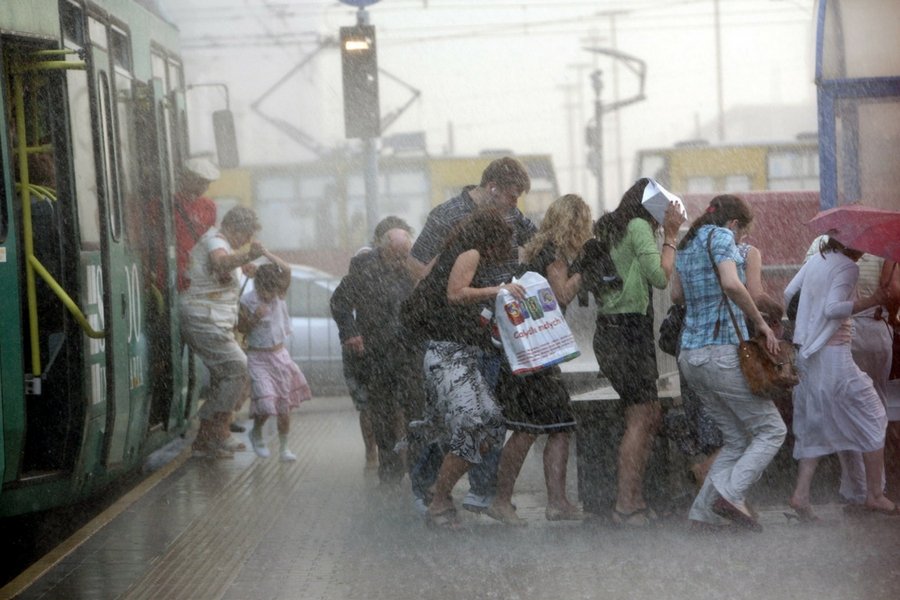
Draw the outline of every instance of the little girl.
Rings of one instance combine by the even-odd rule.
[[[311,398],[311,391],[304,376],[285,347],[285,343],[291,332],[291,321],[284,298],[291,281],[290,267],[275,256],[267,256],[276,264],[264,264],[257,269],[254,279],[254,289],[242,297],[239,318],[239,329],[246,337],[248,367],[251,380],[251,399],[250,414],[254,420],[253,428],[249,435],[250,442],[257,455],[262,458],[270,457],[270,453],[263,439],[262,428],[269,416],[277,416],[277,427],[280,444],[280,459],[283,463],[296,461],[296,457],[287,446],[291,410],[297,408],[300,403]]]

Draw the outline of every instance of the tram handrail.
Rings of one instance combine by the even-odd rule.
[[[92,327],[82,311],[75,302],[40,262],[34,255],[28,257],[29,262],[34,270],[45,282],[63,303],[88,336],[95,339],[100,339],[105,337],[105,330],[97,331]]]
[[[39,339],[39,328],[35,279],[35,271],[40,275],[63,302],[88,335],[93,338],[105,338],[105,333],[94,330],[87,321],[80,309],[37,259],[34,255],[34,240],[31,207],[31,193],[33,188],[30,179],[28,155],[39,150],[37,146],[28,146],[25,113],[24,90],[24,73],[46,70],[86,70],[85,60],[76,61],[56,60],[54,61],[38,61],[13,70],[13,86],[16,129],[16,149],[19,167],[20,183],[20,193],[22,205],[23,239],[25,262],[26,293],[29,335],[31,350],[31,374],[38,378],[42,372]],[[80,52],[67,49],[37,51],[38,56],[62,56],[75,53],[83,58]]]

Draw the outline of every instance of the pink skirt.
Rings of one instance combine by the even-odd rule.
[[[247,351],[247,358],[251,381],[251,396],[250,415],[255,416],[287,414],[299,406],[301,402],[311,399],[312,395],[310,388],[302,372],[292,359],[286,348],[282,348],[276,351]]]

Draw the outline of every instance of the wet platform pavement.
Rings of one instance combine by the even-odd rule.
[[[140,598],[353,600],[484,599],[768,599],[900,599],[900,518],[875,515],[848,517],[836,503],[816,507],[824,522],[803,526],[782,516],[786,506],[758,506],[765,531],[759,534],[726,533],[713,535],[690,532],[682,516],[646,529],[621,529],[605,523],[549,522],[544,519],[544,496],[539,447],[532,449],[513,498],[528,527],[511,529],[484,516],[463,512],[462,531],[432,531],[413,509],[409,487],[383,488],[372,473],[366,473],[357,416],[348,398],[335,397],[306,402],[294,417],[291,437],[297,463],[257,459],[252,452],[239,452],[234,460],[211,461],[182,454],[88,526],[74,538],[0,591],[0,597],[88,599]],[[572,498],[577,497],[574,451],[568,479]],[[464,478],[455,493],[458,504],[468,488]]]

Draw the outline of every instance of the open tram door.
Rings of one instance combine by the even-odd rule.
[[[84,432],[86,406],[78,382],[82,380],[83,366],[81,351],[82,326],[98,339],[104,334],[93,329],[75,302],[79,288],[76,239],[67,112],[66,75],[74,71],[84,79],[84,63],[77,53],[53,48],[43,41],[11,36],[0,37],[0,114],[7,118],[3,133],[3,175],[10,204],[4,212],[3,248],[0,252],[0,309],[4,319],[0,360],[3,401],[4,482],[36,483],[74,470]]]

